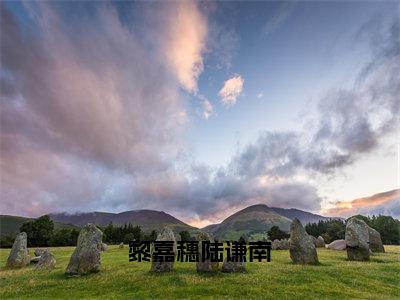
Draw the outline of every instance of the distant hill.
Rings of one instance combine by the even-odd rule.
[[[246,208],[232,215],[219,224],[213,224],[202,229],[212,234],[218,239],[235,240],[239,239],[244,234],[249,236],[262,233],[266,233],[272,226],[279,226],[283,231],[288,231],[291,223],[291,220],[277,213],[266,205],[261,204],[259,205],[254,205]]]
[[[212,234],[219,239],[238,239],[241,235],[246,234],[250,236],[259,237],[273,226],[279,226],[281,230],[289,231],[291,222],[294,218],[298,218],[303,224],[312,223],[322,220],[326,221],[332,218],[319,215],[296,209],[289,209],[270,207],[263,204],[259,204],[250,206],[232,215],[219,224],[211,224],[201,229]]]
[[[19,230],[23,223],[27,222],[28,221],[34,220],[34,218],[21,217],[17,216],[5,215],[0,215],[0,237],[7,236],[16,236],[19,232]],[[64,224],[60,222],[54,222],[54,225],[55,229],[58,229],[66,227],[75,227],[77,226],[66,224]]]
[[[144,231],[159,230],[168,225],[175,233],[185,230],[192,232],[199,230],[162,211],[148,210],[133,210],[129,211],[118,213],[111,213],[99,212],[83,213],[69,214],[65,213],[51,214],[49,215],[52,220],[64,223],[82,226],[88,223],[93,223],[99,226],[106,226],[111,223],[115,225],[122,225],[130,223],[133,225],[140,225]]]
[[[292,209],[279,208],[271,207],[271,209],[280,215],[284,216],[289,219],[292,220],[295,218],[299,219],[302,224],[304,225],[308,223],[316,223],[321,220],[326,221],[332,219],[343,219],[341,218],[337,218],[327,217],[296,209],[290,208]]]

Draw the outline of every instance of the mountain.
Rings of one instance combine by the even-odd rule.
[[[326,221],[332,219],[343,219],[341,218],[335,218],[327,217],[300,210],[291,208],[292,209],[279,208],[271,207],[271,209],[280,215],[281,215],[291,220],[295,218],[299,219],[302,224],[304,225],[308,223],[316,223],[321,220],[322,221]]]
[[[216,238],[226,240],[238,240],[243,234],[254,237],[256,235],[265,233],[273,226],[279,226],[283,231],[288,231],[291,223],[290,219],[277,213],[266,205],[260,204],[256,205],[250,206],[232,215],[219,224],[215,224],[207,226],[203,230],[213,234]]]
[[[23,223],[34,220],[34,218],[21,217],[17,216],[5,215],[0,215],[0,237],[6,236],[10,236],[14,237],[18,232],[19,234],[19,230]],[[66,227],[74,227],[76,226],[66,224],[59,222],[54,222],[54,225],[55,229],[58,229]]]
[[[197,228],[191,226],[166,213],[162,211],[148,210],[133,210],[131,211],[116,213],[96,212],[71,214],[63,213],[51,214],[49,215],[52,220],[68,224],[72,224],[82,226],[88,223],[93,223],[99,226],[106,226],[111,223],[115,225],[122,225],[130,223],[133,225],[140,225],[144,231],[159,230],[168,225],[173,231],[177,233],[184,230],[191,232],[197,231]]]
[[[289,232],[291,221],[295,218],[297,218],[304,224],[317,222],[321,220],[325,221],[333,218],[323,216],[292,208],[288,209],[272,207],[262,204],[250,206],[232,215],[219,224],[211,224],[201,229],[212,234],[219,239],[238,239],[241,235],[246,234],[254,238],[259,236],[267,231],[273,226],[279,226],[280,229]]]

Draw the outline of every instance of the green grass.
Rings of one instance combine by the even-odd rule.
[[[318,253],[321,264],[317,266],[307,266],[293,265],[290,260],[288,251],[272,251],[272,263],[247,263],[247,274],[196,274],[194,263],[176,263],[174,272],[166,274],[153,274],[149,272],[150,262],[128,262],[128,247],[119,250],[117,246],[110,246],[108,252],[102,253],[102,272],[79,277],[67,277],[63,275],[74,247],[51,248],[57,259],[57,268],[51,271],[37,271],[31,266],[17,270],[6,270],[3,266],[0,271],[0,299],[9,298],[28,298],[45,299],[56,298],[75,299],[103,297],[108,299],[147,298],[167,299],[176,298],[204,298],[209,299],[254,298],[293,299],[329,298],[340,299],[348,298],[371,299],[400,299],[400,246],[386,246],[387,253],[374,255],[370,262],[347,262],[345,251],[335,251],[319,248]],[[4,266],[10,249],[0,249],[0,265]]]

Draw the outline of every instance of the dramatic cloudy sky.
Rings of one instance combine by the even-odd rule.
[[[346,216],[360,212],[368,214],[382,213],[400,217],[399,173],[400,59],[399,1],[343,2],[81,2],[31,2],[1,1],[1,191],[0,214],[38,216],[49,212],[104,211],[117,212],[132,209],[152,209],[163,210],[194,225],[201,226],[220,221],[230,213],[251,204],[259,203],[286,208],[292,207],[330,215]]]

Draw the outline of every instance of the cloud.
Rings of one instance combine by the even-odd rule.
[[[146,178],[146,182],[138,186],[135,194],[137,199],[146,204],[146,208],[169,210],[173,211],[174,215],[186,221],[207,219],[211,222],[219,221],[231,212],[249,205],[263,203],[269,205],[289,208],[294,207],[311,211],[319,210],[321,200],[317,193],[316,188],[305,182],[294,181],[278,182],[271,180],[261,181],[256,178],[243,178],[234,174],[225,168],[213,169],[205,165],[193,165],[187,176],[177,173],[170,173],[162,177]]]
[[[161,34],[162,51],[165,55],[169,64],[182,87],[190,93],[194,93],[198,91],[197,81],[204,68],[203,55],[206,49],[208,27],[206,18],[199,8],[197,2],[192,1],[169,2],[167,8],[163,7],[168,11],[165,30],[161,30]]]
[[[373,56],[360,72],[354,85],[349,89],[335,88],[327,91],[318,103],[318,115],[310,129],[305,127],[300,131],[278,132],[262,131],[257,140],[245,147],[234,156],[231,162],[232,168],[236,169],[241,176],[261,176],[266,175],[279,177],[290,178],[304,172],[309,175],[313,173],[326,174],[332,174],[337,170],[350,165],[364,155],[380,147],[382,138],[390,137],[395,144],[394,134],[399,127],[400,103],[400,49],[398,45],[399,23],[396,19],[386,31],[380,32],[381,43],[377,45],[373,44]],[[370,36],[371,41],[376,39]]]
[[[113,206],[114,197],[107,197],[113,189],[117,188],[121,178],[128,178],[134,188],[137,175],[148,176],[169,170],[181,152],[182,117],[185,113],[185,104],[179,93],[179,87],[171,77],[168,64],[154,60],[137,36],[121,22],[113,6],[100,5],[78,24],[65,23],[62,14],[53,5],[42,2],[25,4],[30,17],[30,29],[19,22],[3,2],[1,12],[1,86],[8,86],[7,93],[2,92],[1,117],[2,192],[1,211],[29,214],[34,208],[44,212],[55,209],[78,210]],[[124,205],[129,206],[133,199],[131,194]],[[104,196],[108,201],[101,201]]]
[[[224,82],[223,86],[219,92],[219,97],[220,95],[223,104],[227,106],[231,106],[235,104],[237,99],[241,94],[243,90],[244,79],[239,75],[234,75],[233,77],[229,79]]]
[[[398,30],[398,23],[394,25],[385,40],[374,48],[375,55],[362,71],[351,89],[332,89],[320,100],[319,116],[312,130],[295,132],[263,132],[256,141],[238,152],[226,167],[214,168],[193,162],[181,139],[188,116],[187,104],[181,94],[181,87],[193,94],[197,92],[197,81],[202,71],[207,29],[205,18],[196,3],[184,1],[165,5],[150,6],[146,20],[156,15],[160,22],[150,23],[152,28],[146,28],[144,36],[150,35],[157,40],[150,47],[132,24],[123,23],[113,4],[98,4],[78,22],[70,22],[54,4],[42,2],[25,4],[30,19],[22,23],[2,2],[1,17],[1,135],[1,197],[0,210],[4,213],[33,216],[56,211],[90,211],[94,210],[117,211],[148,208],[172,212],[186,221],[203,219],[218,221],[232,210],[257,203],[315,211],[320,209],[321,199],[315,187],[297,177],[300,172],[330,173],[353,162],[361,155],[377,148],[381,139],[395,130],[399,113],[399,52],[395,37]],[[233,105],[243,90],[243,79],[239,74],[225,82],[220,94],[224,105]],[[210,100],[202,98],[203,117],[208,118],[213,112]],[[70,10],[78,9],[73,2]]]
[[[213,114],[213,107],[212,105],[208,99],[204,99],[202,103],[203,107],[203,116],[206,120],[207,119]]]
[[[257,93],[256,97],[259,99],[263,98],[263,91],[259,91],[261,92]]]
[[[266,36],[271,34],[278,30],[280,27],[284,25],[284,24],[295,9],[296,3],[292,2],[282,2],[284,3],[280,3],[280,5],[274,12],[270,18],[268,19],[263,28],[263,35]]]
[[[382,214],[387,215],[391,215],[398,218],[400,217],[400,189],[397,189],[367,197],[346,201],[339,201],[335,203],[333,207],[326,210],[325,213],[329,215],[336,216],[345,216],[347,217],[358,214],[375,215]]]

